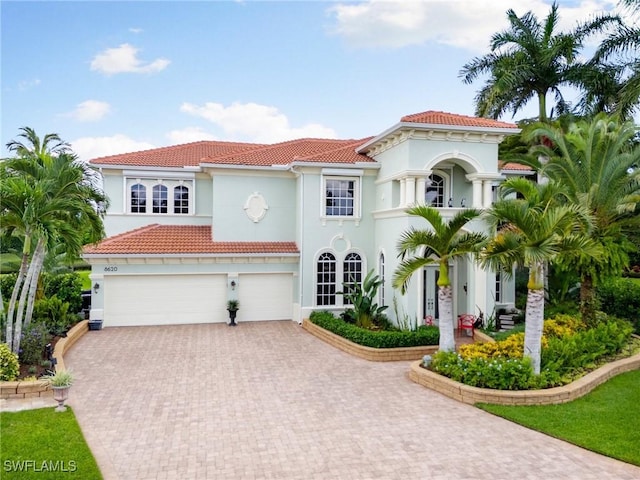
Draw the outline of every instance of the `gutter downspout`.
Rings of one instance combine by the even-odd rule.
[[[299,275],[299,309],[298,313],[299,317],[297,321],[299,325],[302,325],[303,290],[304,280],[303,282],[304,266],[304,199],[304,175],[302,170],[296,170],[295,166],[292,165],[289,169],[300,181],[299,222],[300,248]]]

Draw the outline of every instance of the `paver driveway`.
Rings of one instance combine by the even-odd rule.
[[[407,379],[408,363],[373,363],[348,356],[315,338],[292,322],[259,322],[230,328],[223,324],[179,326],[112,328],[87,333],[64,358],[78,376],[69,401],[107,479],[440,479],[640,479],[640,468],[619,462],[526,429],[418,386]]]

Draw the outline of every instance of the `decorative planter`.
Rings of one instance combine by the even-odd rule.
[[[58,402],[58,406],[55,409],[56,412],[62,412],[66,411],[66,407],[64,403],[68,398],[70,387],[68,386],[62,387],[58,387],[54,386],[52,387],[53,393],[53,398]]]
[[[101,320],[91,320],[88,322],[89,330],[101,330],[103,321]]]
[[[237,313],[237,311],[235,310],[228,310],[229,314],[230,321],[229,326],[236,326],[235,320]]]

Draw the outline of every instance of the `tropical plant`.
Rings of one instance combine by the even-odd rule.
[[[74,381],[74,377],[73,373],[69,370],[65,369],[61,369],[43,376],[42,378],[48,381],[52,387],[70,387]]]
[[[481,262],[483,266],[502,270],[507,276],[511,275],[515,266],[524,266],[529,271],[525,326],[524,356],[530,357],[535,374],[540,374],[540,358],[544,311],[544,267],[547,262],[556,262],[561,255],[574,254],[579,251],[585,255],[598,255],[602,250],[595,247],[588,238],[584,238],[581,234],[589,223],[589,215],[576,204],[559,205],[559,199],[564,193],[561,185],[553,181],[543,184],[535,184],[524,178],[511,178],[502,184],[499,192],[500,198],[487,213],[489,221],[497,230],[496,235],[488,242],[481,255]],[[515,194],[522,198],[510,198]]]
[[[96,186],[97,172],[85,163],[81,162],[55,134],[46,135],[42,142],[32,129],[25,127],[19,136],[26,142],[11,141],[6,146],[18,156],[3,161],[0,165],[0,235],[18,235],[24,239],[21,265],[9,303],[5,337],[14,352],[18,352],[22,328],[30,323],[32,315],[36,291],[46,252],[62,246],[69,257],[78,257],[85,241],[95,242],[104,236],[102,221],[108,202],[101,190]]]
[[[227,301],[227,310],[230,312],[235,312],[239,310],[240,306],[240,304],[238,300],[233,299]]]
[[[384,283],[371,269],[367,274],[361,284],[355,281],[343,284],[343,292],[336,292],[342,294],[347,304],[353,305],[353,315],[357,326],[365,328],[370,328],[378,316],[388,308],[387,306],[379,306],[375,301],[379,287]]]
[[[470,84],[481,75],[488,73],[489,77],[484,86],[476,95],[476,115],[498,118],[506,112],[518,113],[532,98],[537,97],[540,121],[547,121],[547,94],[554,93],[556,101],[556,114],[568,110],[561,91],[561,87],[576,84],[576,70],[584,70],[585,66],[577,61],[585,39],[590,35],[601,31],[609,26],[620,24],[620,18],[603,14],[585,23],[579,25],[567,33],[558,33],[559,16],[557,3],[553,3],[547,16],[542,22],[530,11],[519,17],[511,8],[507,12],[509,28],[492,36],[490,44],[491,52],[481,57],[477,57],[464,65],[459,75],[465,83]]]
[[[527,138],[546,138],[551,146],[540,145],[535,147],[533,152],[545,157],[545,161],[535,167],[546,177],[564,185],[566,203],[580,206],[592,216],[592,222],[584,225],[583,236],[600,246],[601,255],[595,257],[588,253],[566,256],[557,265],[565,272],[576,272],[580,278],[580,301],[583,320],[588,323],[593,323],[595,316],[595,285],[604,279],[619,276],[629,262],[628,254],[636,248],[627,238],[627,234],[640,230],[640,145],[631,143],[637,131],[634,123],[620,122],[614,117],[601,113],[590,120],[582,120],[569,125],[566,130],[546,124],[539,124],[527,134]]]
[[[393,282],[394,288],[399,288],[403,294],[406,292],[411,276],[417,271],[428,265],[439,265],[438,290],[438,295],[440,339],[439,349],[445,351],[454,351],[455,345],[453,319],[453,296],[449,274],[449,262],[469,255],[478,251],[487,237],[480,233],[462,232],[463,227],[472,220],[480,216],[480,212],[475,209],[466,209],[458,212],[449,221],[445,221],[438,210],[429,206],[419,205],[406,210],[409,215],[421,217],[430,225],[431,230],[419,230],[412,227],[403,233],[398,243],[399,256],[403,259],[394,273]]]
[[[19,367],[18,356],[14,353],[11,350],[6,344],[0,342],[0,381],[13,381],[19,376]]]

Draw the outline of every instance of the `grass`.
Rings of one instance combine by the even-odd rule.
[[[0,413],[0,429],[2,433],[2,448],[0,454],[0,462],[2,466],[2,478],[35,479],[39,480],[64,478],[68,476],[87,480],[102,479],[102,476],[71,409],[58,413],[51,407],[32,410]]]
[[[601,454],[640,466],[640,406],[640,369],[616,376],[583,397],[565,404],[542,406],[504,406],[484,404],[477,404],[482,409],[527,427],[547,434]]]
[[[90,270],[77,270],[76,272],[78,275],[82,280],[82,290],[91,290],[92,286],[91,283],[91,279],[90,281],[89,276],[91,272]]]

